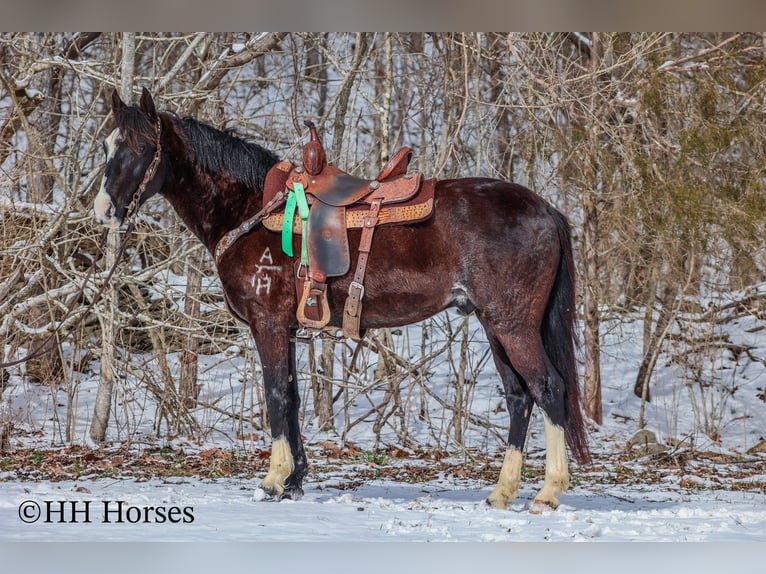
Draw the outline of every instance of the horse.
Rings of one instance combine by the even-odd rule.
[[[534,404],[542,411],[546,441],[545,480],[529,509],[536,513],[559,507],[558,496],[569,488],[569,473],[566,445],[581,465],[591,461],[581,409],[575,353],[576,285],[571,233],[566,217],[533,191],[517,184],[496,179],[474,177],[439,180],[435,184],[433,217],[416,225],[380,226],[370,254],[361,329],[375,329],[413,324],[451,307],[464,314],[475,313],[485,332],[502,385],[510,419],[506,449],[496,486],[485,501],[494,508],[508,508],[518,494],[527,431]],[[110,107],[116,127],[105,140],[106,167],[94,205],[95,219],[105,225],[122,226],[150,196],[164,197],[212,255],[222,237],[263,208],[264,179],[279,159],[275,153],[239,136],[216,129],[200,121],[157,109],[150,93],[144,88],[138,105],[125,104],[115,90]],[[280,250],[280,235],[258,225],[232,244],[216,262],[228,310],[249,327],[261,362],[272,444],[268,470],[260,485],[270,500],[300,499],[308,464],[299,428],[299,394],[296,365],[297,299],[293,261]],[[339,327],[351,272],[334,280],[329,286],[330,327]],[[360,230],[348,230],[352,252],[359,248]]]

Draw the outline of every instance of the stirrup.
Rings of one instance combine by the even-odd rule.
[[[312,293],[312,282],[309,280],[304,283],[302,296],[298,304],[296,314],[299,324],[309,328],[318,329],[324,328],[330,321],[331,315],[327,298],[327,292],[326,287],[320,294]],[[321,316],[317,319],[311,319],[306,316],[305,309],[310,297],[316,298],[316,305],[321,306]]]

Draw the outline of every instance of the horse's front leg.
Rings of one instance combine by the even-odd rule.
[[[294,338],[285,332],[284,337],[272,334],[255,338],[263,368],[266,404],[271,427],[272,439],[272,447],[269,470],[260,487],[269,495],[280,498],[298,499],[303,495],[302,482],[307,470],[307,461],[300,434],[299,415],[300,398],[298,388]]]

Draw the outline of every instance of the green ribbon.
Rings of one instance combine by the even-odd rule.
[[[309,209],[303,185],[296,182],[294,185],[297,205],[300,217],[302,221],[302,226],[301,265],[308,266],[307,233],[307,224],[309,213]]]
[[[288,195],[285,209],[282,232],[282,251],[291,258],[293,256],[292,237],[292,230],[293,220],[296,208],[296,196],[295,192],[291,190]]]
[[[286,204],[282,230],[282,251],[291,258],[293,256],[292,233],[293,221],[296,209],[296,207],[302,222],[302,227],[301,264],[307,266],[308,262],[307,237],[307,224],[309,213],[309,209],[303,185],[298,182],[294,182],[294,189],[289,192]]]

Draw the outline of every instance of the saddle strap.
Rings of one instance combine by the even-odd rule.
[[[382,202],[382,198],[373,198],[368,215],[365,217],[360,241],[358,261],[352,282],[349,286],[348,293],[344,308],[343,324],[342,326],[344,335],[355,340],[360,340],[360,323],[362,307],[362,301],[364,294],[364,279],[374,231],[378,221],[378,216]]]

